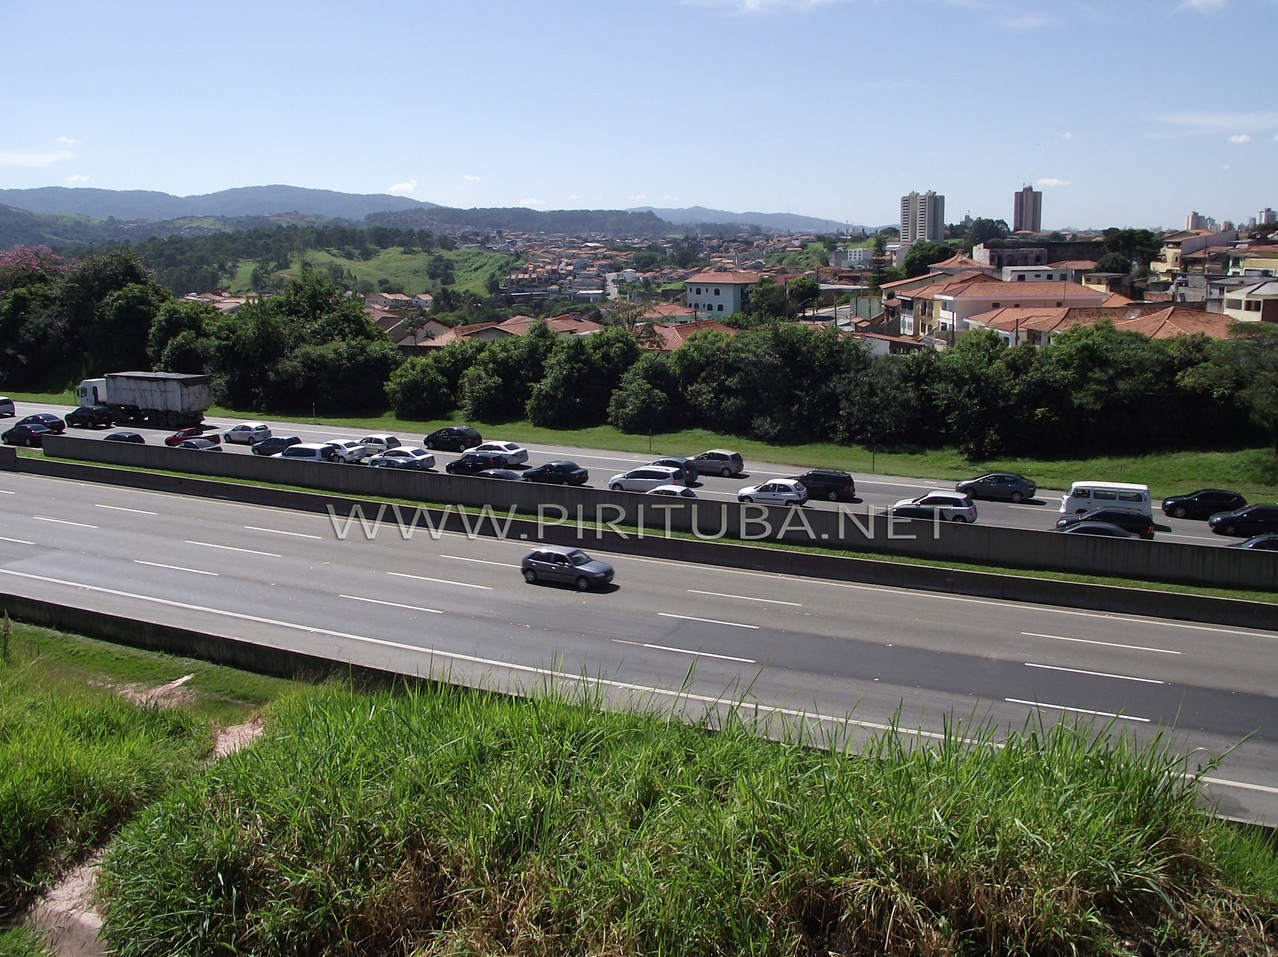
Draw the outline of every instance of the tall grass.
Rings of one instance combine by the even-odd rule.
[[[998,742],[990,729],[952,726],[937,747],[922,747],[886,733],[855,755],[765,741],[741,711],[713,733],[656,715],[601,714],[593,704],[545,697],[519,702],[454,689],[362,696],[331,688],[290,697],[271,708],[267,737],[186,784],[127,828],[106,861],[107,937],[118,955],[183,954],[915,954],[920,955],[1109,953],[1179,947],[1195,952],[1263,953],[1277,944],[1278,866],[1273,847],[1214,823],[1196,806],[1197,785],[1162,741],[1142,746],[1108,726],[1031,726]]]

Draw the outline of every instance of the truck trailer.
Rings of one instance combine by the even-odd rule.
[[[153,427],[174,429],[199,425],[209,405],[209,376],[163,372],[121,372],[106,374],[103,378],[82,380],[78,390],[80,405],[103,405],[109,408],[116,423],[141,422]]]

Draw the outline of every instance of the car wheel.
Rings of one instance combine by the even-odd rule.
[[[1017,504],[1021,503],[1025,499],[1022,493],[1018,491],[1013,491],[1010,496],[1010,501]]]
[[[1184,518],[1186,514],[1186,509],[1182,506],[1176,506],[1172,511],[1172,516],[1179,518]]]
[[[618,483],[613,483],[609,488],[614,491],[619,491],[623,490],[622,484]]]
[[[1236,535],[1236,526],[1232,524],[1227,524],[1223,526],[1223,530],[1224,534],[1228,536],[1232,536]]]
[[[750,496],[740,496],[740,501],[744,503],[753,503],[754,499]]]
[[[524,569],[523,575],[526,582],[530,584],[535,584],[537,581],[537,573],[532,569]]]
[[[732,473],[731,469],[725,466],[721,471],[721,475],[726,478],[731,477]]]
[[[827,499],[832,502],[833,502],[838,500],[838,491],[832,490],[827,493]]]
[[[951,521],[957,523],[966,523],[967,521],[966,517],[960,514],[956,514],[951,517]]]
[[[580,591],[588,590],[590,582],[585,576],[578,576],[575,581],[576,588]]]

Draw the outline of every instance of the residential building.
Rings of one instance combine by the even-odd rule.
[[[1109,292],[1089,288],[1077,283],[1058,281],[1005,282],[980,273],[969,273],[935,282],[917,289],[899,291],[900,307],[900,332],[905,335],[926,336],[939,334],[949,338],[967,331],[969,317],[1004,307],[1099,307],[1111,300]]]
[[[1096,307],[1062,307],[1058,308],[1004,307],[972,316],[968,321],[969,330],[990,329],[998,333],[1009,346],[1023,344],[1041,347],[1049,343],[1056,335],[1080,325],[1094,325],[1102,321],[1111,321],[1117,330],[1137,332],[1155,338],[1164,339],[1187,335],[1204,334],[1217,339],[1226,338],[1231,321],[1227,317],[1195,308],[1157,303],[1129,303]]]
[[[944,216],[944,196],[930,190],[922,194],[916,191],[902,197],[900,208],[900,238],[902,243],[911,243],[919,241],[942,242],[944,238],[945,227]]]
[[[1265,208],[1260,210],[1257,216],[1257,224],[1260,225],[1271,223],[1278,221],[1278,216],[1273,208]]]
[[[1042,192],[1038,191],[1027,185],[1014,195],[1013,232],[1027,231],[1036,233],[1041,231]]]
[[[1231,321],[1252,322],[1262,321],[1269,322],[1278,322],[1278,279],[1268,278],[1256,283],[1231,289],[1225,294],[1223,315]]]
[[[689,277],[685,282],[686,302],[688,307],[699,313],[725,316],[744,311],[748,305],[750,292],[762,276],[756,271],[725,271],[721,272],[700,272]]]

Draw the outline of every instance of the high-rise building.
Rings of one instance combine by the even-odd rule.
[[[1278,216],[1272,208],[1264,208],[1259,213],[1257,218],[1258,224],[1266,224],[1278,221]]]
[[[1022,231],[1041,232],[1042,193],[1027,185],[1014,195],[1013,231],[1018,232]]]
[[[930,190],[923,194],[913,192],[901,198],[900,233],[903,244],[919,241],[943,242],[945,229],[944,218],[944,197]]]

